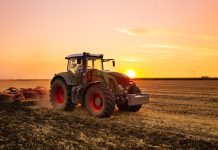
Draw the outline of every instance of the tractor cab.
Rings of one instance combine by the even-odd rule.
[[[113,68],[115,65],[115,60],[113,59],[103,59],[103,54],[93,54],[87,53],[83,52],[85,53],[68,55],[66,58],[68,61],[67,70],[68,72],[72,72],[77,78],[80,81],[84,80],[84,76],[85,78],[87,80],[82,82],[90,82],[94,80],[93,76],[94,77],[96,77],[97,73],[104,70],[104,62],[107,62],[112,61]],[[97,80],[96,78],[95,80]]]

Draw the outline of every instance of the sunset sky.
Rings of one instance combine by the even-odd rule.
[[[192,77],[209,76],[213,77],[218,76],[218,0],[106,0],[20,0],[0,0],[0,70],[0,78],[6,79],[29,78],[51,78],[53,74],[66,70],[66,63],[65,56],[74,53],[80,53],[84,51],[92,53],[103,53],[106,58],[116,58],[116,66],[113,70],[125,73],[128,69],[135,70],[137,77]]]

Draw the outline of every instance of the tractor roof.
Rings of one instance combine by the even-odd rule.
[[[75,58],[89,57],[99,58],[103,58],[103,54],[92,54],[84,52],[84,53],[75,54],[67,55],[69,56],[65,57],[66,59]]]

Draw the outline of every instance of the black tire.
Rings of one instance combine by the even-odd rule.
[[[95,117],[102,118],[110,117],[113,113],[115,108],[115,98],[114,94],[110,88],[106,86],[102,83],[98,83],[98,84],[91,85],[88,89],[85,96],[85,106],[87,110],[89,113],[90,114]]]
[[[67,86],[65,82],[62,79],[58,78],[56,79],[51,83],[50,98],[51,105],[52,105],[54,110],[62,111],[60,110],[70,111],[74,110],[75,106],[76,105],[72,103],[71,99],[70,86]]]
[[[140,105],[128,106],[128,103],[127,102],[121,105],[117,105],[117,106],[119,109],[119,110],[123,111],[134,112],[138,112],[142,107],[142,105]],[[141,90],[135,85],[133,85],[133,87],[132,85],[128,91],[129,94],[140,94],[141,92]]]

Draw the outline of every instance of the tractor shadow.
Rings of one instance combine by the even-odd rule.
[[[0,111],[12,112],[21,111],[31,111],[31,110],[30,106],[37,106],[36,102],[31,101],[29,102],[21,103],[21,102],[5,101],[0,101]]]
[[[85,107],[80,106],[82,105],[77,105],[74,111],[66,111],[68,112],[60,111],[54,111],[52,108],[49,97],[48,95],[38,100],[31,100],[31,99],[23,101],[16,101],[0,99],[0,112],[5,111],[9,113],[14,113],[18,111],[30,112],[34,112],[34,110],[38,110],[45,109],[51,113],[56,112],[60,114],[66,114],[74,116],[82,116],[88,118],[94,118],[88,112]],[[110,118],[115,118],[120,119],[128,117],[132,117],[136,116],[139,117],[143,116],[141,110],[138,112],[129,112],[121,111],[116,107],[115,106],[114,112]],[[101,119],[106,119],[104,118],[98,118]],[[143,107],[142,109],[144,109]]]
[[[48,96],[45,96],[39,99],[29,99],[20,101],[16,101],[9,99],[0,99],[0,111],[16,112],[17,111],[30,111],[36,108],[46,108],[50,109],[51,107]]]

